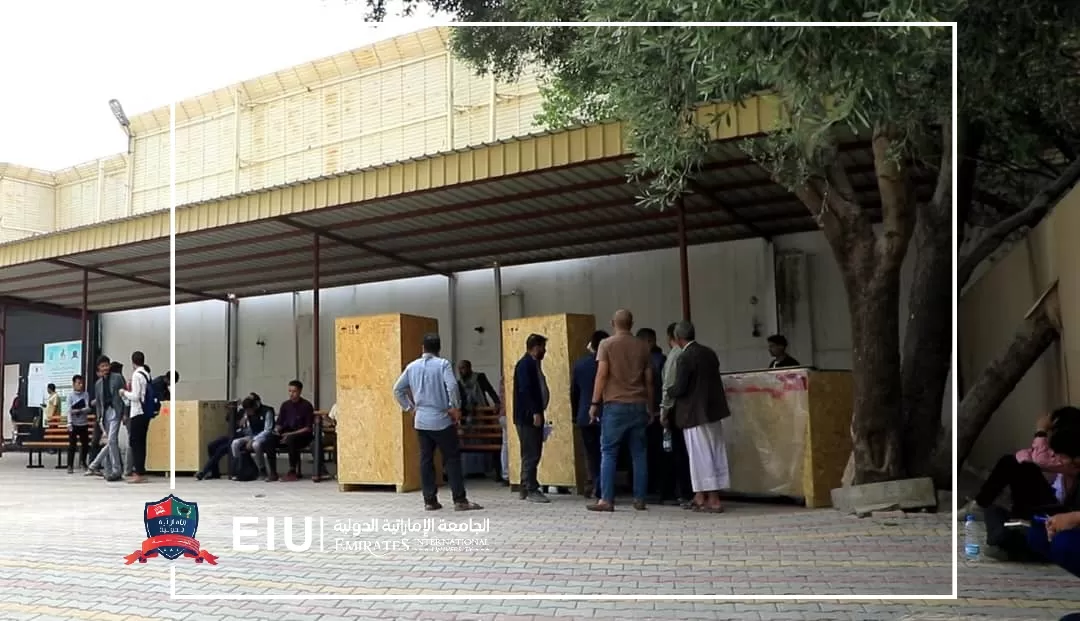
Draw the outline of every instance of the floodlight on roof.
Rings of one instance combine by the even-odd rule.
[[[110,108],[114,116],[122,127],[126,129],[130,127],[130,122],[123,109],[120,103],[117,99],[110,99],[109,104]]]

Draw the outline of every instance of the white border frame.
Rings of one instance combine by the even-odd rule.
[[[765,602],[798,601],[875,602],[926,600],[955,600],[959,598],[958,571],[958,542],[959,530],[955,517],[957,510],[957,440],[956,433],[958,398],[955,371],[957,367],[956,335],[958,299],[954,264],[952,276],[952,314],[953,346],[951,358],[951,369],[953,373],[952,418],[952,463],[953,481],[952,532],[953,538],[952,593],[948,595],[725,595],[599,594],[451,594],[269,594],[177,594],[176,565],[170,565],[170,600],[189,601],[441,601],[689,601],[748,601]],[[479,22],[473,23],[447,22],[437,25],[453,27],[505,27],[520,26],[581,27],[899,27],[950,28],[952,37],[951,97],[952,101],[952,179],[953,225],[955,229],[957,171],[958,77],[958,51],[957,22],[595,22],[577,23],[555,22]],[[175,158],[176,117],[175,102],[170,104],[170,311],[170,369],[176,369],[176,171]],[[170,490],[176,490],[176,418],[170,415]],[[957,238],[952,236],[952,255],[955,263]]]

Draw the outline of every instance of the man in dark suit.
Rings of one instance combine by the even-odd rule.
[[[674,330],[677,343],[682,349],[677,366],[675,383],[670,394],[675,400],[675,423],[683,431],[690,460],[691,479],[695,495],[692,508],[697,511],[719,513],[723,511],[719,491],[730,487],[730,475],[722,429],[722,420],[730,415],[720,373],[718,357],[713,350],[696,342],[694,325],[688,321],[680,321]]]
[[[571,403],[574,410],[575,424],[580,428],[587,461],[587,468],[592,484],[592,489],[586,492],[586,496],[599,498],[601,494],[600,481],[600,463],[601,459],[600,438],[600,425],[590,420],[589,413],[597,372],[596,352],[600,342],[610,335],[603,330],[594,332],[587,346],[588,352],[574,363],[571,380]]]
[[[544,414],[549,398],[548,388],[541,366],[541,362],[546,352],[546,337],[536,334],[531,334],[526,341],[527,352],[516,364],[514,374],[514,423],[518,432],[521,457],[520,497],[531,502],[546,503],[551,502],[541,490],[537,477],[538,466],[542,456],[542,449],[544,438]]]

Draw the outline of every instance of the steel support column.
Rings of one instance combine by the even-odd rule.
[[[503,350],[502,332],[503,311],[502,296],[501,265],[496,261],[493,265],[493,274],[495,305],[497,318],[495,329],[495,339],[497,356],[498,376],[501,382],[506,380],[502,378],[503,372]]]
[[[321,286],[320,280],[321,264],[321,235],[316,232],[313,236],[313,262],[314,266],[313,275],[312,304],[312,333],[313,355],[312,378],[313,389],[311,394],[313,407],[318,412],[320,401],[320,308]],[[324,476],[328,476],[325,470],[322,432],[323,432],[322,417],[317,414],[314,421],[312,450],[314,471],[312,475],[313,482],[320,482]]]
[[[680,199],[677,204],[679,261],[680,273],[680,287],[683,319],[687,321],[691,321],[690,290],[688,260],[687,237],[684,202]]]
[[[88,305],[89,283],[89,272],[85,270],[83,272],[80,335],[83,362],[81,372],[85,379],[85,386],[92,386],[90,379],[92,372],[92,357],[89,352],[89,318]]]
[[[4,372],[6,365],[6,341],[7,319],[7,305],[0,305],[0,373]],[[0,416],[0,456],[3,456],[3,448],[6,437],[4,425],[5,421],[9,418],[7,402],[8,397],[5,393],[5,382],[0,380],[0,410],[4,410]]]
[[[311,398],[313,405],[317,411],[320,405],[320,287],[321,235],[316,232],[313,236],[313,292],[312,331],[313,353],[312,386]]]
[[[227,360],[226,383],[226,400],[241,400],[237,393],[238,361],[238,315],[239,299],[233,299],[228,305],[226,318],[227,326]]]
[[[447,285],[449,325],[449,339],[450,347],[446,348],[445,353],[448,360],[456,361],[456,337],[458,333],[457,329],[458,325],[456,304],[457,292],[457,279],[455,275],[451,275],[447,277]]]

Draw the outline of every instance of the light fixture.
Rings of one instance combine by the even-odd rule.
[[[130,122],[123,109],[120,103],[117,99],[111,99],[109,102],[110,109],[120,125],[122,127],[126,130],[130,127]]]

